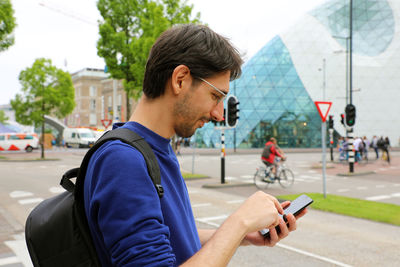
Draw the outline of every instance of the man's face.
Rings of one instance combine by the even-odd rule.
[[[191,88],[188,88],[177,101],[174,106],[174,114],[175,120],[174,129],[177,135],[185,138],[192,136],[197,129],[203,127],[203,125],[211,120],[215,120],[219,121],[223,119],[223,101],[218,102],[219,99],[224,98],[221,94],[211,86],[205,82],[197,80],[195,85],[192,84]],[[216,87],[221,91],[227,94],[229,90],[230,71],[205,79],[210,83]]]

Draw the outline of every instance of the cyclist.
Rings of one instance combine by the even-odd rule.
[[[272,136],[268,142],[266,142],[261,158],[262,162],[268,167],[272,167],[272,171],[273,177],[270,178],[275,179],[276,175],[277,168],[277,164],[275,161],[275,155],[283,160],[287,159],[286,158],[283,154],[282,150],[278,147],[277,142],[277,140],[273,137]]]

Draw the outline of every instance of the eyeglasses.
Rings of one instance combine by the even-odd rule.
[[[204,82],[210,86],[215,90],[223,96],[218,98],[217,99],[217,104],[218,104],[226,98],[227,94],[206,80],[202,78],[198,77],[198,79]]]

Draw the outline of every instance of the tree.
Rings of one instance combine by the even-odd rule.
[[[5,50],[9,48],[10,46],[14,44],[14,37],[12,33],[16,25],[14,14],[14,11],[11,4],[10,0],[0,0],[0,52]]]
[[[70,74],[53,66],[50,59],[41,58],[36,60],[31,68],[27,68],[20,73],[19,78],[22,85],[22,94],[17,94],[14,100],[11,100],[11,106],[15,111],[16,121],[25,125],[30,125],[34,124],[37,127],[41,126],[42,130],[41,149],[41,158],[44,158],[44,135],[45,115],[49,115],[54,116],[60,119],[71,113],[75,107],[74,94],[74,89]]]
[[[103,19],[99,25],[99,29],[100,37],[97,44],[98,55],[104,58],[108,71],[113,79],[123,79],[123,83],[127,98],[127,117],[129,118],[131,111],[129,100],[131,97],[137,100],[140,97],[144,75],[145,66],[151,47],[160,34],[172,25],[182,23],[198,23],[200,15],[198,13],[191,21],[192,5],[187,5],[187,1],[182,2],[179,0],[164,0],[160,1],[152,0],[98,0],[97,6]]]
[[[6,121],[10,119],[6,116],[6,115],[4,111],[5,110],[0,110],[0,123],[5,124],[6,124]]]

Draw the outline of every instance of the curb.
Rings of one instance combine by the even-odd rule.
[[[219,183],[205,184],[201,186],[204,188],[227,188],[232,187],[249,186],[253,186],[254,184],[254,183],[236,182],[227,182],[223,184]]]
[[[0,159],[0,162],[36,162],[53,161],[58,161],[62,159],[57,158],[47,158],[43,159],[37,158],[39,159]]]
[[[375,173],[374,171],[365,171],[365,172],[349,173],[350,172],[346,173],[339,173],[335,175],[339,176],[360,176],[372,174],[376,174]]]

